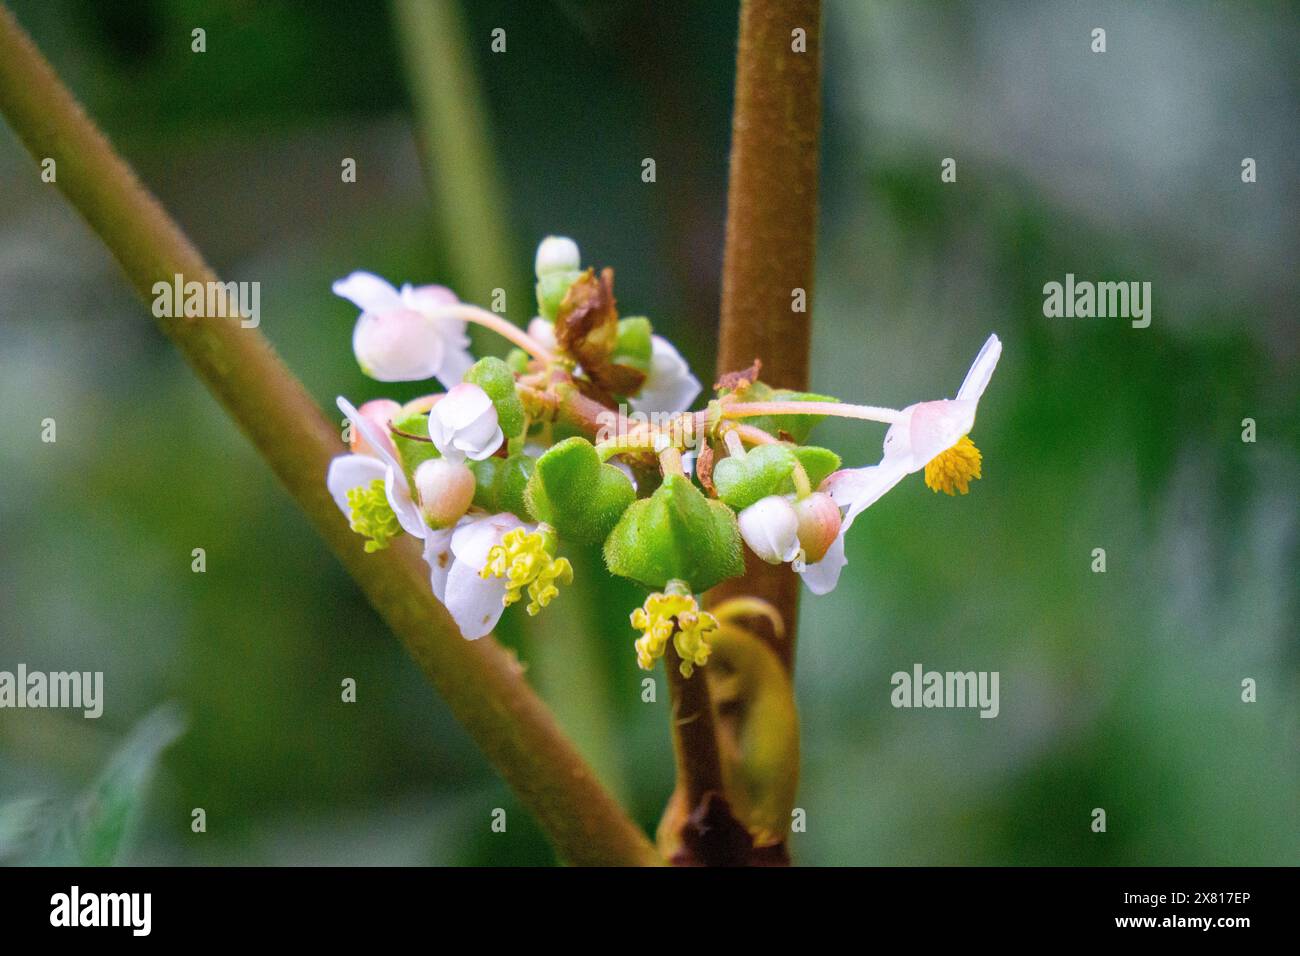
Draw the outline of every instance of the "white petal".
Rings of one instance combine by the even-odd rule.
[[[970,368],[956,396],[957,400],[978,401],[987,387],[1001,354],[1002,348],[1001,342],[996,334],[991,334]]]
[[[798,537],[798,517],[792,505],[784,497],[773,495],[762,499],[742,510],[737,519],[742,537],[751,550],[762,560],[771,564],[779,564],[793,560],[800,552]]]
[[[351,517],[351,508],[347,500],[347,492],[351,489],[368,485],[375,480],[384,478],[387,471],[386,465],[378,459],[367,455],[347,454],[332,458],[327,474],[327,487],[340,511],[347,517]]]
[[[509,513],[499,513],[469,520],[456,528],[452,538],[452,549],[457,561],[466,563],[476,573],[485,566],[490,549],[500,543],[506,533],[525,524],[514,515]]]
[[[702,384],[690,371],[688,364],[672,344],[660,336],[652,335],[652,354],[649,372],[638,396],[628,399],[634,411],[649,413],[653,412],[674,413],[686,410],[700,393]]]
[[[392,285],[380,277],[364,271],[357,271],[333,283],[332,290],[335,294],[347,299],[364,312],[384,313],[401,307],[401,297]]]
[[[463,344],[452,344],[444,338],[444,354],[441,364],[433,374],[444,387],[449,390],[462,382],[466,373],[475,363],[475,359],[468,349],[469,339],[462,336]]]
[[[474,640],[488,634],[496,624],[504,610],[505,579],[492,577],[485,579],[479,576],[479,570],[464,561],[458,559],[453,562],[447,579],[444,604],[456,622],[464,638]]]
[[[407,479],[400,469],[390,466],[386,469],[385,482],[386,495],[390,506],[403,530],[417,538],[425,538],[431,530],[423,519],[417,504],[413,500]]]
[[[383,312],[363,312],[354,328],[353,339],[354,354],[362,370],[369,376],[381,382],[420,381],[433,377],[442,368],[447,352],[446,342],[436,323],[420,312],[403,307]]]
[[[437,531],[431,531],[424,539],[423,557],[430,569],[432,590],[440,603],[445,603],[445,596],[448,577],[454,561],[454,557],[451,548],[451,541],[454,529],[449,528]]]
[[[401,470],[401,464],[390,450],[392,442],[383,440],[386,438],[373,420],[363,415],[349,402],[339,395],[336,400],[336,404],[349,420],[355,430],[359,431],[371,448],[375,449],[382,461],[387,465]]]
[[[842,569],[847,563],[845,555],[844,536],[842,531],[832,543],[821,560],[813,564],[807,565],[799,572],[810,591],[818,596],[831,592],[836,586]]]
[[[827,478],[821,486],[821,490],[831,495],[837,506],[845,511],[840,533],[841,539],[848,530],[857,516],[877,501],[888,491],[898,484],[909,472],[896,464],[887,460],[878,465],[840,471]]]
[[[505,439],[499,426],[495,406],[482,388],[469,382],[454,386],[432,409],[429,418],[429,435],[441,454],[456,459],[467,457],[473,460],[482,460],[492,455]]]

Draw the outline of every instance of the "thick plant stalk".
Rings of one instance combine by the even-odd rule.
[[[687,799],[687,807],[693,810],[710,791],[721,795],[725,792],[707,680],[699,669],[691,678],[684,677],[679,670],[681,660],[671,643],[666,652],[664,660],[671,701],[671,729],[675,753],[677,782]]]
[[[748,367],[756,357],[762,360],[762,381],[779,388],[807,388],[817,202],[817,179],[820,121],[820,0],[744,0],[741,7],[722,289],[719,374]],[[800,580],[785,566],[769,566],[748,553],[745,577],[722,583],[708,595],[711,606],[732,595],[749,594],[771,601],[785,621],[786,639],[778,640],[766,624],[757,625],[786,666],[792,668]],[[793,310],[802,289],[804,311]],[[796,51],[801,30],[805,52]]]
[[[543,827],[562,859],[575,864],[646,865],[660,862],[648,839],[606,792],[522,676],[518,662],[489,637],[472,643],[462,639],[444,609],[431,597],[427,573],[412,540],[368,556],[327,494],[324,478],[329,460],[342,450],[338,428],[326,418],[256,329],[242,327],[235,318],[159,318],[159,324],[258,450],[386,622],[399,637],[456,716]],[[186,281],[216,281],[202,257],[89,119],[5,7],[0,7],[0,109],[38,162],[48,156],[57,162],[57,185],[105,242],[141,296],[151,298],[153,283],[182,275]]]

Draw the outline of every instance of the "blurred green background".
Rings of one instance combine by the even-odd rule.
[[[828,0],[825,19],[825,124],[812,387],[850,400],[892,405],[951,395],[989,330],[1006,344],[976,430],[985,476],[965,499],[934,495],[914,476],[855,524],[839,589],[802,603],[797,676],[805,753],[799,802],[809,821],[791,848],[801,864],[1294,864],[1300,861],[1300,660],[1297,650],[1297,126],[1300,20],[1292,4],[868,3]],[[549,847],[247,445],[152,324],[105,251],[0,123],[0,668],[104,670],[106,712],[95,722],[66,711],[0,710],[0,805],[38,796],[34,827],[62,819],[141,718],[168,700],[187,716],[188,729],[162,758],[122,862],[188,864],[548,864]],[[14,11],[100,124],[225,278],[261,282],[261,328],[320,402],[418,393],[365,380],[350,354],[354,307],[330,294],[330,281],[360,267],[399,281],[446,282],[477,302],[500,285],[516,322],[529,319],[531,250],[544,233],[573,235],[589,262],[616,266],[622,309],[649,314],[707,380],[713,367],[737,11],[733,3],[483,2],[418,11],[371,2],[13,0]],[[640,596],[602,577],[594,554],[573,556],[583,582],[529,628],[509,613],[500,631],[608,783],[651,829],[672,786],[666,700],[643,704],[626,615]],[[889,676],[918,662],[931,669],[1000,671],[1001,715],[892,709]],[[1042,317],[1042,285],[1065,277],[1152,282],[1153,323]],[[878,459],[883,427],[833,421],[816,436],[857,466]],[[957,183],[939,182],[944,157],[958,159]],[[358,680],[357,703],[340,702],[342,678]],[[493,808],[508,810],[507,834],[490,832]],[[1092,808],[1107,809],[1107,833],[1090,832]],[[207,810],[207,834],[190,832],[193,807]],[[1240,182],[1245,156],[1258,161],[1258,183]],[[57,443],[39,441],[43,418],[57,419]],[[1088,49],[1095,26],[1107,29],[1107,53]],[[357,160],[357,183],[341,183],[342,158]],[[1241,702],[1242,679],[1258,681],[1258,703]],[[207,53],[189,51],[194,27],[207,30]],[[190,572],[194,547],[207,549],[207,573]],[[642,158],[656,159],[657,183],[641,182]],[[1107,549],[1107,573],[1090,572],[1095,547]],[[1258,442],[1240,440],[1245,417],[1257,420]],[[488,47],[496,27],[506,30],[506,53]]]

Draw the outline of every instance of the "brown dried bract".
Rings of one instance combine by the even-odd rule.
[[[714,385],[715,390],[726,390],[735,392],[744,391],[758,381],[762,365],[761,360],[755,357],[753,364],[748,369],[724,373]]]
[[[618,315],[613,289],[613,269],[605,268],[597,278],[593,268],[588,268],[568,289],[558,309],[555,332],[558,345],[575,358],[586,368],[589,361],[603,363],[612,352],[616,344]]]
[[[607,267],[597,276],[593,268],[587,269],[569,288],[558,309],[555,329],[558,346],[581,365],[584,373],[596,387],[593,396],[600,400],[607,400],[609,396],[635,394],[644,382],[645,374],[636,368],[610,362],[618,337],[618,311],[613,289],[614,270]]]
[[[713,446],[706,440],[701,446],[697,456],[695,470],[701,484],[710,496],[717,497],[717,492],[712,479],[712,471],[715,458]]]

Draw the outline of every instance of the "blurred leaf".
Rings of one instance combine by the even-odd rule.
[[[69,818],[55,834],[47,862],[56,864],[101,866],[114,864],[127,840],[144,802],[161,754],[184,732],[185,722],[176,705],[167,704],[155,710],[139,722],[92,786],[76,803]]]
[[[48,802],[39,798],[20,798],[0,806],[0,864],[17,862],[30,853],[40,831],[42,814],[48,812]]]

